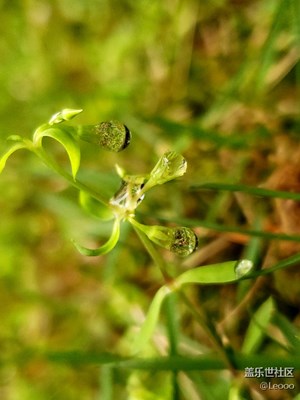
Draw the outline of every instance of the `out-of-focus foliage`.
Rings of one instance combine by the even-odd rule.
[[[95,247],[110,234],[111,222],[91,218],[78,206],[78,193],[30,154],[20,150],[8,163],[0,178],[0,363],[0,398],[5,400],[76,399],[122,400],[223,399],[236,393],[249,399],[259,395],[258,382],[252,378],[242,387],[243,371],[235,377],[209,357],[242,350],[245,337],[257,353],[241,360],[237,357],[232,368],[249,361],[249,368],[260,354],[264,360],[296,360],[299,355],[300,295],[298,258],[299,242],[257,238],[255,232],[279,233],[299,237],[300,215],[297,201],[289,199],[259,199],[244,192],[236,193],[189,190],[207,182],[240,183],[282,191],[299,192],[300,28],[300,9],[298,0],[215,0],[211,1],[191,0],[121,0],[0,0],[0,150],[5,147],[5,137],[15,134],[31,138],[34,129],[62,108],[85,109],[84,113],[77,117],[80,124],[91,124],[112,119],[123,121],[133,132],[132,144],[121,154],[104,153],[87,143],[82,147],[82,162],[78,177],[110,199],[120,185],[114,166],[117,162],[129,174],[147,174],[163,153],[175,150],[183,154],[188,163],[187,174],[176,183],[169,183],[150,193],[139,209],[139,220],[152,224],[178,224],[195,228],[200,238],[199,250],[186,261],[178,260],[166,250],[161,252],[170,276],[176,277],[195,266],[244,258],[252,259],[258,267],[269,267],[281,262],[294,267],[278,271],[256,287],[254,281],[222,286],[190,287],[184,291],[185,298],[173,298],[164,305],[153,340],[140,356],[151,358],[131,366],[121,357],[131,355],[131,347],[155,293],[166,283],[147,252],[127,225],[123,225],[119,244],[110,254],[92,259],[79,255],[69,239],[90,240],[89,247]],[[57,160],[67,167],[68,157],[59,146],[49,143]],[[280,392],[289,400],[299,392],[296,370],[294,379],[285,379],[296,388]],[[279,391],[265,391],[264,398],[275,398]],[[154,362],[161,355],[173,357],[169,360]],[[185,372],[171,373],[176,366]],[[260,318],[270,322],[262,328]],[[205,359],[193,360],[200,355]]]

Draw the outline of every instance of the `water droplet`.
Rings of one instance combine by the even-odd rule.
[[[78,127],[78,134],[81,139],[90,143],[95,144],[107,150],[117,152],[124,150],[130,143],[131,137],[130,131],[127,126],[118,121],[108,121],[93,125],[85,125]]]
[[[239,278],[243,277],[245,275],[251,271],[253,267],[253,263],[251,260],[244,259],[242,260],[241,260],[236,264],[235,269],[236,277]]]
[[[151,172],[150,177],[146,185],[149,188],[153,186],[167,182],[181,176],[186,172],[187,164],[186,160],[182,155],[177,153],[173,151],[169,151],[164,154],[159,160]]]
[[[110,204],[133,212],[140,203],[144,198],[144,194],[140,193],[144,185],[144,177],[125,175],[120,188],[110,200]]]
[[[101,141],[100,145],[112,151],[117,152],[124,150],[130,143],[131,137],[131,133],[127,126],[123,124],[118,121],[110,121],[106,122],[102,122],[96,127],[97,133],[101,137]]]
[[[179,228],[174,228],[173,231],[173,240],[170,247],[170,250],[178,255],[183,256],[187,256],[191,254],[191,253],[195,251],[198,245],[198,239],[195,233],[190,229],[185,227],[181,227]]]

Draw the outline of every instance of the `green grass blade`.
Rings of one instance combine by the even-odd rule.
[[[86,352],[70,351],[64,351],[60,352],[45,352],[37,356],[43,358],[55,363],[78,365],[80,366],[92,364],[97,365],[108,365],[119,368],[153,371],[195,371],[226,370],[228,367],[224,360],[215,355],[211,355],[207,354],[198,356],[172,356],[152,358],[142,358],[136,357],[128,358],[109,353]],[[300,359],[299,355],[289,354],[288,357],[280,355],[271,356],[267,356],[263,353],[259,354],[247,354],[235,353],[232,356],[237,369],[242,371],[247,367],[255,366],[264,367],[292,367],[300,371]],[[33,358],[31,351],[20,358],[24,359]]]
[[[242,353],[247,354],[255,353],[258,349],[262,342],[265,336],[265,332],[268,325],[269,324],[274,312],[274,303],[271,297],[263,303],[255,313],[252,318],[246,333],[242,348]]]
[[[288,342],[289,346],[290,347],[292,352],[297,354],[300,355],[300,332],[285,316],[278,312],[276,312],[273,318],[273,323],[278,326]]]
[[[147,314],[146,319],[142,326],[137,338],[134,342],[132,348],[132,353],[134,354],[139,352],[144,347],[151,337],[154,331],[156,325],[158,321],[160,310],[163,302],[166,296],[171,292],[169,288],[163,285],[158,291],[154,297]]]
[[[300,260],[300,253],[298,253],[290,257],[275,264],[273,267],[262,269],[256,272],[250,272],[250,274],[242,278],[243,279],[251,279],[256,278],[256,277],[265,275],[270,274],[280,269],[282,269],[290,267],[299,264]]]
[[[227,225],[223,225],[208,221],[194,219],[182,218],[177,218],[173,217],[172,219],[168,218],[164,218],[160,217],[159,219],[162,221],[171,221],[175,223],[184,225],[188,227],[203,227],[215,231],[219,232],[232,233],[240,233],[247,236],[252,236],[259,237],[271,240],[280,240],[300,242],[300,235],[289,235],[281,233],[275,233],[264,231],[257,230],[253,229],[248,229],[240,227]]]
[[[253,88],[253,93],[259,93],[265,88],[266,84],[266,76],[270,67],[273,63],[276,50],[275,42],[281,30],[282,25],[287,15],[286,12],[287,7],[286,0],[281,0],[278,4],[277,8],[274,12],[273,22],[270,28],[268,37],[267,38],[262,49],[257,71],[255,75],[255,80]]]
[[[206,190],[215,190],[235,192],[241,192],[253,195],[254,196],[276,198],[289,199],[293,200],[300,201],[300,194],[291,192],[271,190],[262,188],[254,187],[246,185],[240,184],[216,183],[205,183],[191,186],[191,191]]]
[[[111,366],[109,365],[104,365],[101,367],[100,378],[101,388],[101,392],[99,393],[98,400],[113,400],[113,370]]]

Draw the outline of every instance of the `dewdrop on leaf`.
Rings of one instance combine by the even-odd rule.
[[[101,147],[106,150],[117,152],[124,150],[129,144],[131,139],[131,134],[129,129],[125,125],[118,121],[112,120],[113,121],[101,122],[95,125],[83,125],[78,127],[77,131],[79,138],[85,141],[96,145]]]

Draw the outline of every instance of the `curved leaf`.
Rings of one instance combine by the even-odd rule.
[[[105,244],[100,247],[96,249],[89,249],[80,245],[76,242],[73,239],[73,242],[78,251],[83,255],[88,256],[96,256],[103,255],[111,251],[116,245],[118,241],[120,234],[120,222],[117,218],[114,223],[113,229],[110,237]]]
[[[246,354],[250,354],[255,353],[261,344],[266,334],[267,327],[270,322],[275,310],[274,303],[273,299],[270,297],[263,303],[255,313],[252,318],[246,333],[243,344],[242,349],[242,353]]]
[[[170,288],[166,286],[162,286],[157,292],[154,297],[152,301],[145,320],[137,337],[133,344],[132,349],[133,353],[139,352],[146,344],[150,339],[152,335],[158,320],[161,307],[164,300],[167,295],[171,293]]]
[[[1,156],[0,161],[0,173],[2,172],[4,168],[9,157],[16,151],[23,148],[27,148],[27,147],[26,143],[20,141],[14,144]]]
[[[80,159],[81,155],[80,152],[80,148],[77,142],[71,133],[72,127],[60,127],[55,128],[48,125],[44,125],[44,126],[36,130],[33,139],[35,145],[42,147],[42,139],[46,136],[51,138],[59,142],[65,149],[68,155],[70,161],[73,179],[75,180],[80,164]]]

